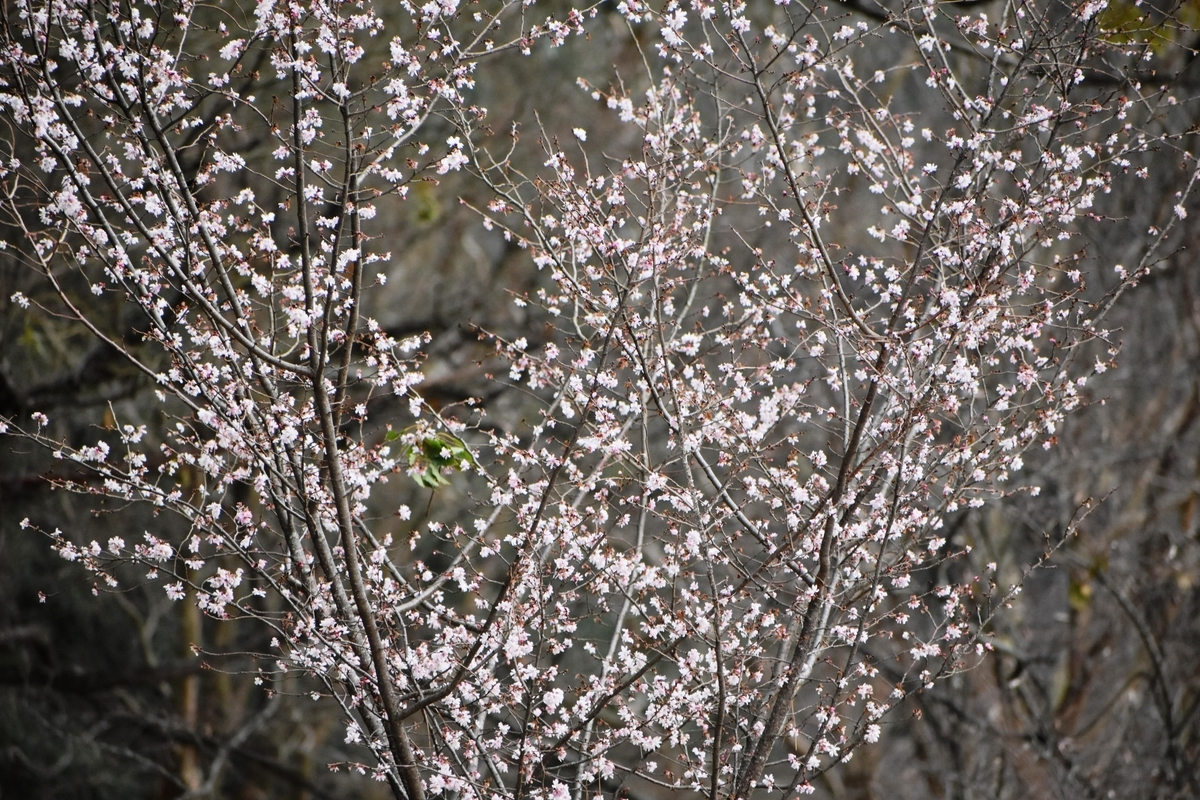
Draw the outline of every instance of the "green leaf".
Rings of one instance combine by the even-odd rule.
[[[449,483],[445,475],[447,471],[462,471],[467,466],[477,466],[477,461],[465,443],[457,437],[445,432],[419,434],[415,442],[407,446],[407,458],[410,469],[410,474],[418,485],[427,488],[434,489]],[[390,442],[403,435],[398,433],[393,437],[390,430],[387,437]],[[410,428],[405,433],[414,435],[414,431]]]

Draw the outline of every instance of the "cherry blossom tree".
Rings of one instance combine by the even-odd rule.
[[[13,295],[18,306],[70,317],[123,355],[152,385],[164,424],[115,418],[84,443],[57,439],[46,415],[3,421],[7,435],[39,444],[70,466],[51,477],[62,489],[153,508],[162,528],[91,542],[86,531],[45,531],[60,554],[116,589],[132,562],[171,597],[217,618],[254,618],[274,632],[259,676],[302,673],[345,710],[347,741],[362,745],[362,764],[399,797],[585,798],[638,790],[741,800],[763,792],[810,793],[814,778],[879,739],[888,714],[905,696],[969,666],[988,650],[990,620],[1020,587],[1000,583],[953,526],[963,512],[1014,491],[1038,492],[1019,478],[1028,449],[1045,446],[1117,349],[1104,315],[1171,244],[1198,172],[1175,92],[1147,76],[1182,23],[1156,8],[1132,19],[1101,2],[832,5],[622,1],[616,10],[448,0],[384,12],[365,2],[260,1],[253,9],[174,2],[23,1],[4,5],[0,98],[13,129],[0,177],[6,221],[23,233],[19,256],[50,289],[42,299]],[[548,322],[543,342],[488,333],[496,379],[524,397],[522,419],[496,421],[482,402],[440,407],[422,395],[424,336],[396,339],[362,313],[366,297],[387,278],[388,224],[378,210],[455,171],[490,191],[478,223],[528,251],[544,278],[536,292],[513,296]],[[541,52],[601,23],[625,25],[644,51],[644,70],[592,87],[597,119],[564,121],[542,108],[539,136],[494,129],[473,94],[477,71],[500,51]],[[1155,168],[1171,171],[1177,185],[1131,263],[1116,264],[1078,244],[1081,228],[1106,222],[1105,195]],[[373,524],[397,477],[436,492],[453,483],[474,501],[393,541]],[[88,292],[128,311],[137,336],[116,336]],[[246,158],[250,145],[270,149],[274,164]]]

